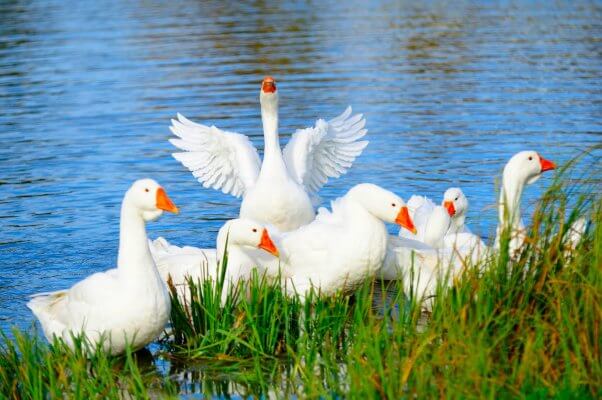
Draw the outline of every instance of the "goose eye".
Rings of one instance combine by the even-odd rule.
[[[456,197],[454,201],[458,201],[459,197]]]
[[[391,203],[392,207],[396,207],[396,203]]]
[[[149,192],[149,189],[147,188],[143,189],[146,191],[144,192]]]
[[[256,230],[258,229],[254,228],[251,230],[255,233],[258,231]]]
[[[530,157],[528,158],[530,161],[534,159],[533,158],[532,156],[528,156]]]

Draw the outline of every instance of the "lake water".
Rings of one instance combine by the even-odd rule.
[[[220,224],[237,215],[239,200],[202,187],[170,154],[175,149],[168,143],[170,119],[179,111],[191,119],[249,135],[259,148],[263,148],[258,99],[259,84],[266,73],[275,76],[280,94],[282,142],[296,129],[312,125],[318,117],[333,118],[350,105],[366,116],[370,144],[346,176],[328,183],[321,193],[325,203],[359,182],[374,182],[407,197],[418,192],[439,200],[447,186],[462,186],[470,201],[469,222],[473,230],[489,236],[496,226],[494,185],[506,160],[517,151],[530,148],[561,164],[602,139],[602,5],[598,2],[502,2],[495,5],[458,2],[307,2],[226,4],[222,1],[169,3],[104,1],[68,2],[54,0],[0,1],[0,268],[0,329],[31,327],[33,318],[25,306],[28,294],[68,287],[85,276],[113,266],[116,260],[119,208],[123,193],[136,178],[151,177],[159,181],[182,211],[178,216],[166,215],[148,227],[152,238],[161,234],[175,243],[211,247]],[[526,191],[523,204],[528,208],[551,179],[549,174]],[[601,166],[589,157],[581,171]]]

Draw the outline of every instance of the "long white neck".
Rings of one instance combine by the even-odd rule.
[[[156,269],[155,265],[150,252],[145,226],[145,222],[137,208],[124,199],[121,210],[120,229],[120,237],[118,259],[117,265],[120,272],[129,276],[140,276]]]
[[[504,174],[498,207],[498,215],[499,219],[498,223],[499,231],[509,226],[513,230],[518,229],[519,228],[521,216],[520,211],[520,202],[525,183],[514,177]]]
[[[503,177],[502,188],[498,205],[499,219],[495,241],[495,247],[499,249],[500,243],[500,237],[504,231],[509,231],[510,236],[509,251],[512,257],[516,250],[522,246],[524,234],[521,230],[521,225],[520,202],[525,183],[519,179],[510,174],[504,173]]]
[[[264,156],[261,170],[261,174],[270,173],[286,172],[285,166],[279,141],[278,126],[278,102],[277,93],[272,94],[264,94],[260,95],[261,108],[261,112],[264,134]]]
[[[443,240],[446,233],[450,229],[451,219],[447,211],[447,210],[440,206],[436,206],[428,220],[425,228],[423,242],[434,248],[439,248],[443,247]]]

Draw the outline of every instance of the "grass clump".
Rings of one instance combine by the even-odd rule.
[[[144,367],[140,359],[144,353],[134,353],[129,351],[122,357],[113,357],[105,353],[100,345],[92,349],[80,337],[74,340],[75,345],[73,350],[66,346],[62,340],[56,340],[48,345],[37,336],[13,330],[13,338],[9,339],[4,333],[1,337],[2,341],[0,348],[0,394],[2,398],[17,399],[43,399],[54,398],[99,399],[148,398],[154,392],[167,396],[174,393],[173,388],[163,377],[158,376],[153,368],[148,366]]]

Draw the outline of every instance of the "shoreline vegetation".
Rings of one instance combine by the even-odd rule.
[[[450,287],[438,287],[430,312],[426,313],[415,293],[404,293],[397,282],[367,282],[352,294],[329,297],[308,296],[305,301],[284,296],[277,283],[266,282],[259,277],[230,290],[223,302],[219,285],[204,281],[191,287],[192,302],[188,308],[172,296],[171,321],[153,360],[144,362],[142,352],[128,352],[122,357],[110,357],[98,349],[87,352],[81,337],[74,351],[57,340],[49,345],[35,333],[13,330],[11,337],[4,333],[0,339],[0,394],[10,399],[75,398],[158,398],[200,392],[209,395],[262,395],[267,397],[382,398],[542,398],[601,398],[602,370],[600,324],[602,317],[602,207],[599,176],[575,184],[566,177],[571,163],[563,168],[537,204],[524,245],[512,262],[504,249],[508,247],[508,235],[501,235],[500,252],[480,265],[467,265],[461,277]],[[569,249],[569,226],[581,216],[592,222],[575,249]]]

